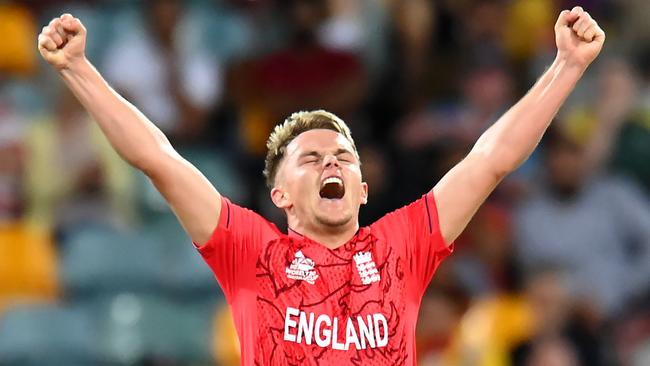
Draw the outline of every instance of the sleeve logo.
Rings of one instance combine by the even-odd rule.
[[[319,276],[315,269],[315,263],[312,259],[305,257],[301,251],[297,251],[295,254],[295,257],[288,268],[286,268],[287,277],[290,279],[307,281],[306,282],[313,285],[315,281]]]

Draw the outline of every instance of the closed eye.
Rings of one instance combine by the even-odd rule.
[[[337,159],[342,162],[350,163],[354,162],[354,160],[352,154],[346,151],[345,151],[337,154]]]
[[[306,164],[312,164],[319,163],[321,159],[321,155],[318,152],[314,151],[309,151],[304,153],[299,156],[299,161],[301,165]]]

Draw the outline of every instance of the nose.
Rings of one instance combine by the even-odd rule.
[[[329,154],[324,157],[324,167],[327,168],[336,167],[336,168],[340,167],[339,162],[335,155],[331,155]]]

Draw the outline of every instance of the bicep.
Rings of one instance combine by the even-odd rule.
[[[215,188],[199,170],[170,147],[169,151],[165,151],[162,157],[154,170],[146,172],[154,185],[168,203],[193,242],[201,244],[207,242],[219,221],[221,206],[221,196]]]
[[[484,154],[480,152],[473,151],[452,169],[438,182],[434,188],[438,209],[440,229],[445,242],[449,243],[454,241],[462,232],[478,209],[503,178],[503,175],[497,174]]]

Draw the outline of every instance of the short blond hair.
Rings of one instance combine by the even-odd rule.
[[[317,110],[313,111],[302,111],[294,113],[274,128],[267,141],[266,145],[268,150],[265,161],[264,175],[266,179],[266,183],[269,188],[274,187],[278,168],[286,152],[286,148],[291,141],[299,135],[304,132],[315,129],[328,129],[342,134],[351,144],[354,150],[355,156],[359,157],[355,143],[351,135],[350,130],[344,121],[334,114],[323,110]]]

